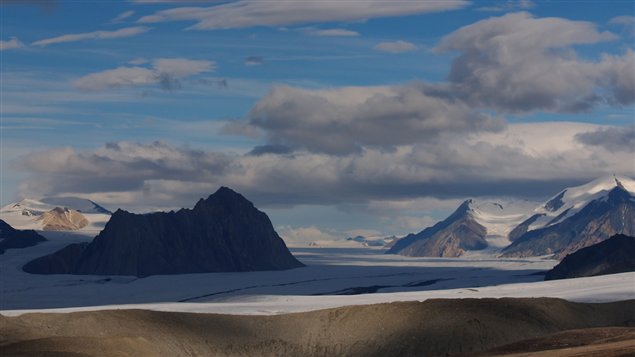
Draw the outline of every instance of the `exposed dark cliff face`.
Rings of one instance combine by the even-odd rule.
[[[485,239],[487,233],[486,228],[474,220],[471,214],[470,200],[463,203],[455,212],[446,219],[416,234],[411,234],[397,241],[387,252],[387,254],[397,254],[409,256],[452,257],[457,257],[463,254],[467,250],[480,250],[486,248],[488,245]]]
[[[532,224],[538,219],[543,216],[545,215],[543,214],[535,214],[530,217],[521,223],[517,226],[509,233],[508,238],[511,242],[517,239],[523,235],[527,232],[531,224]]]
[[[635,237],[623,235],[616,235],[606,240],[579,250],[567,256],[556,266],[546,274],[545,280],[550,280],[592,276],[635,271]]]
[[[13,249],[29,247],[45,241],[47,240],[33,230],[17,230],[2,220],[0,220],[0,254],[4,253],[6,249]]]
[[[514,257],[536,256],[553,254],[557,259],[561,259],[567,255],[580,249],[600,242],[616,234],[635,235],[635,201],[632,195],[622,187],[618,185],[610,191],[606,197],[592,201],[577,213],[556,224],[527,232],[514,240],[512,244],[503,250],[503,256]]]
[[[193,209],[184,209],[174,212],[138,215],[121,210],[115,212],[102,232],[87,246],[68,247],[58,252],[31,262],[23,268],[27,272],[45,274],[62,273],[108,275],[133,275],[142,277],[150,275],[213,272],[268,270],[280,270],[304,266],[293,257],[282,240],[275,231],[267,216],[241,195],[223,186],[215,193],[204,200],[200,200]]]

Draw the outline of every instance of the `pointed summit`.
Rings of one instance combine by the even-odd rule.
[[[192,210],[197,211],[212,209],[214,207],[223,207],[227,209],[231,207],[234,209],[255,209],[254,205],[241,194],[225,186],[221,186],[217,191],[209,196],[205,199],[200,199]]]
[[[627,190],[621,182],[615,175],[615,173],[613,176],[616,184],[617,186],[618,187],[625,191],[627,191]]]
[[[118,210],[102,232],[87,246],[70,246],[51,255],[37,259],[25,265],[24,270],[32,273],[55,274],[133,275],[143,277],[151,275],[166,274],[268,270],[289,269],[304,266],[289,251],[283,241],[275,231],[267,215],[255,208],[251,202],[237,192],[222,186],[217,192],[199,201],[193,209],[183,209],[176,212],[160,212],[140,215]]]
[[[397,241],[387,252],[389,254],[397,254],[409,256],[452,257],[456,257],[460,256],[467,250],[479,250],[484,249],[489,245],[485,239],[487,232],[486,228],[477,222],[474,217],[473,199],[468,199],[461,204],[448,218],[416,234],[411,234]]]
[[[512,244],[503,250],[503,255],[517,257],[548,255],[552,254],[559,259],[582,248],[601,242],[613,235],[618,234],[635,235],[635,181],[629,178],[613,176],[604,177],[583,185],[566,189],[536,210],[532,216],[512,231],[515,235]],[[550,204],[559,201],[557,206]]]

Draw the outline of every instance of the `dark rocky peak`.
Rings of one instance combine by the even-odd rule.
[[[15,231],[16,230],[3,220],[0,220],[0,235],[1,235]]]
[[[295,259],[274,229],[268,217],[244,197],[230,189],[223,187],[206,199],[199,201],[193,209],[182,209],[176,212],[157,212],[145,214],[135,214],[119,209],[113,215],[105,227],[91,243],[84,246],[77,246],[39,258],[25,265],[23,269],[28,272],[42,274],[63,274],[132,275],[140,277],[162,274],[170,274],[289,269],[304,266]]]
[[[626,189],[618,178],[614,175],[614,179],[617,187],[621,188],[622,190],[627,191]]]
[[[67,207],[59,207],[59,206],[54,208],[49,212],[51,212],[59,214],[63,214],[70,211]]]
[[[610,202],[618,202],[616,203],[628,201],[632,198],[633,198],[632,194],[624,188],[624,187],[621,183],[609,191],[608,196]],[[618,182],[619,184],[619,182],[616,178],[616,182]]]
[[[561,208],[564,204],[563,200],[562,200],[567,190],[563,190],[563,191],[546,203],[544,206],[545,209],[551,212],[554,212]]]
[[[194,211],[201,210],[212,207],[217,207],[219,206],[227,208],[232,207],[250,208],[255,208],[253,204],[243,196],[235,191],[227,187],[221,186],[216,192],[212,194],[206,199],[200,199],[194,207],[193,209]]]
[[[458,218],[467,214],[473,212],[473,207],[474,201],[471,199],[467,199],[454,211],[450,217],[454,218]]]
[[[13,249],[30,247],[42,242],[47,240],[33,230],[19,230],[15,229],[3,220],[0,220],[0,254],[4,253],[6,249]]]

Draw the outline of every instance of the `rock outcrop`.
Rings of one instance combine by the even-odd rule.
[[[33,230],[17,230],[2,220],[0,220],[0,254],[4,253],[6,249],[13,249],[29,247],[45,241],[47,240]]]
[[[49,231],[69,231],[78,230],[88,225],[89,223],[88,219],[80,212],[72,209],[59,207],[56,207],[51,210],[42,214],[37,220],[41,221],[42,230]]]
[[[104,229],[90,244],[69,246],[51,255],[39,258],[25,265],[24,270],[31,273],[54,274],[134,275],[142,278],[149,275],[215,272],[228,272],[289,269],[304,266],[294,258],[276,232],[267,216],[241,195],[228,188],[223,187],[205,200],[200,200],[193,209],[182,209],[177,212],[162,212],[147,214],[134,214],[119,209],[114,213]]]
[[[579,250],[565,257],[562,261],[546,274],[545,280],[551,280],[582,277],[593,276],[635,271],[635,237],[623,235],[616,235],[606,240]]]

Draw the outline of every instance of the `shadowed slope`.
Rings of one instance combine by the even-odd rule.
[[[615,236],[594,245],[581,249],[565,257],[562,261],[546,274],[545,280],[552,280],[581,277],[601,275],[635,271],[635,238],[624,235],[615,235]]]
[[[430,300],[422,302],[410,302],[346,307],[303,313],[268,316],[242,316],[159,312],[143,310],[123,310],[84,312],[61,314],[29,314],[16,317],[0,317],[0,354],[30,356],[51,355],[55,353],[73,353],[79,356],[116,355],[115,351],[127,355],[222,355],[391,356],[442,356],[484,351],[518,341],[545,336],[559,331],[595,327],[635,325],[635,301],[599,304],[573,303],[557,299],[507,299]]]
[[[200,200],[193,209],[182,209],[177,212],[161,212],[141,215],[119,210],[114,213],[102,232],[88,245],[71,245],[57,252],[30,262],[23,267],[26,272],[40,274],[80,274],[145,276],[165,274],[267,270],[279,270],[304,266],[293,257],[282,240],[275,231],[268,217],[241,195],[223,186],[215,193],[204,200]]]

